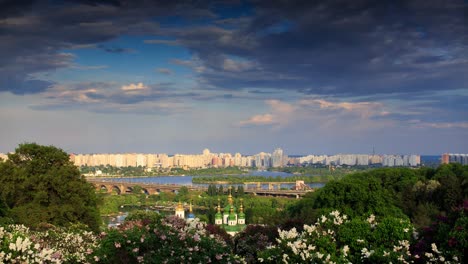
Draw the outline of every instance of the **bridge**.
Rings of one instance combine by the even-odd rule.
[[[171,192],[176,193],[181,187],[185,186],[191,191],[207,191],[207,187],[203,187],[190,185],[164,184],[150,183],[144,183],[126,182],[98,179],[86,179],[95,187],[96,191],[110,193],[114,192],[118,194],[132,193],[136,185],[146,194],[149,195],[155,194],[157,195],[162,192]],[[256,195],[263,196],[286,197],[290,197],[299,198],[303,196],[308,192],[314,191],[314,189],[304,190],[287,190],[275,189],[269,186],[267,190],[259,188],[260,185],[256,184],[256,188],[252,188],[246,183],[244,190],[245,193],[250,193]]]

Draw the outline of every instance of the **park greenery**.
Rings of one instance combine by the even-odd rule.
[[[24,143],[5,161],[0,161],[0,263],[219,263],[463,263],[467,262],[468,234],[468,167],[457,164],[442,165],[436,168],[390,168],[359,171],[330,181],[322,188],[307,194],[300,200],[246,195],[241,186],[230,189],[237,207],[242,197],[249,227],[232,238],[224,230],[212,224],[218,199],[223,207],[227,203],[228,187],[211,184],[206,192],[192,192],[183,187],[176,193],[161,193],[157,195],[146,195],[141,188],[134,187],[132,193],[119,195],[96,192],[81,176],[79,170],[68,161],[68,155],[60,149]],[[146,210],[156,206],[171,208],[180,200],[188,210],[189,203],[195,204],[197,219],[192,222],[177,218],[169,211],[166,215]],[[122,225],[112,228],[99,225],[98,210],[106,214],[116,213],[122,206],[135,207]]]
[[[100,224],[100,217],[97,207],[98,201],[93,187],[81,177],[79,170],[69,161],[69,155],[62,150],[52,146],[42,146],[32,143],[30,144],[21,144],[14,153],[8,154],[8,160],[0,163],[0,213],[1,221],[12,222],[34,227],[42,223],[48,223],[59,226],[81,223],[87,225],[91,230],[98,231]]]

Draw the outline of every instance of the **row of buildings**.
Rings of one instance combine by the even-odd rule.
[[[200,154],[191,154],[189,155],[177,154],[170,156],[166,154],[141,154],[137,153],[115,154],[74,154],[70,155],[71,161],[78,166],[93,166],[108,165],[117,167],[138,166],[152,168],[158,167],[161,168],[192,168],[225,167],[233,166],[244,167],[255,167],[259,168],[280,167],[288,165],[300,165],[315,164],[339,166],[360,166],[379,165],[391,167],[398,166],[411,166],[413,167],[421,165],[421,160],[419,155],[378,155],[356,154],[320,155],[311,155],[299,157],[289,157],[285,155],[282,149],[278,148],[271,153],[260,152],[259,154],[244,156],[239,153],[233,155],[229,153],[211,153],[207,148]]]
[[[313,164],[351,166],[358,166],[381,165],[387,167],[396,167],[400,166],[413,167],[419,166],[421,163],[420,155],[383,155],[351,154],[340,154],[336,155],[310,155],[298,158],[298,163],[303,164]]]
[[[232,154],[228,153],[211,153],[209,149],[204,149],[201,154],[177,154],[173,155],[161,154],[126,153],[116,154],[70,154],[70,160],[77,166],[96,166],[135,167],[139,166],[150,168],[192,168],[225,167],[233,166],[244,167],[255,167],[259,168],[280,167],[290,165],[304,165],[313,164],[329,166],[368,166],[379,165],[387,167],[415,167],[421,165],[421,160],[420,155],[388,155],[348,154],[326,155],[311,155],[296,157],[289,157],[285,155],[282,149],[278,148],[271,153],[261,152],[257,154],[244,156],[239,153]],[[468,154],[458,154],[444,153],[441,158],[441,164],[455,163],[459,163],[463,165],[468,165]],[[8,156],[0,152],[0,159],[6,160]]]
[[[77,166],[93,166],[108,165],[117,167],[138,166],[153,168],[155,167],[166,168],[179,167],[184,168],[228,167],[230,166],[267,168],[270,167],[281,167],[287,165],[288,159],[283,153],[282,149],[276,149],[272,154],[263,152],[249,156],[242,156],[239,152],[233,155],[229,153],[211,153],[207,148],[200,154],[190,155],[176,154],[172,156],[165,154],[144,154],[136,153],[114,154],[71,154],[69,159]]]
[[[463,165],[468,165],[468,154],[459,154],[445,153],[442,155],[441,162],[442,164],[457,163],[459,163]]]

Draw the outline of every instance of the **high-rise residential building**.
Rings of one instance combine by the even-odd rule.
[[[356,155],[356,165],[363,166],[368,166],[369,164],[369,155],[361,154],[360,155]]]
[[[282,167],[283,165],[283,150],[281,148],[277,148],[277,150],[276,148],[271,156],[272,166],[273,167]]]
[[[341,165],[355,166],[357,161],[356,155],[348,154],[344,155],[338,155],[338,164]]]
[[[420,155],[410,155],[408,159],[408,165],[414,167],[419,166],[421,163]]]
[[[382,164],[383,162],[382,156],[373,154],[369,158],[369,164]]]
[[[444,153],[441,158],[441,163],[444,164],[448,164],[449,162],[449,155],[448,153]]]
[[[468,165],[468,154],[453,154],[449,153],[451,154],[446,154],[442,155],[442,163],[446,164],[451,163],[459,163],[463,165]],[[445,162],[444,161],[445,158],[445,161],[448,159],[448,162]]]

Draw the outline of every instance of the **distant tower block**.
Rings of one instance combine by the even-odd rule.
[[[203,155],[206,155],[204,156],[210,155],[210,150],[206,148],[203,150]]]

